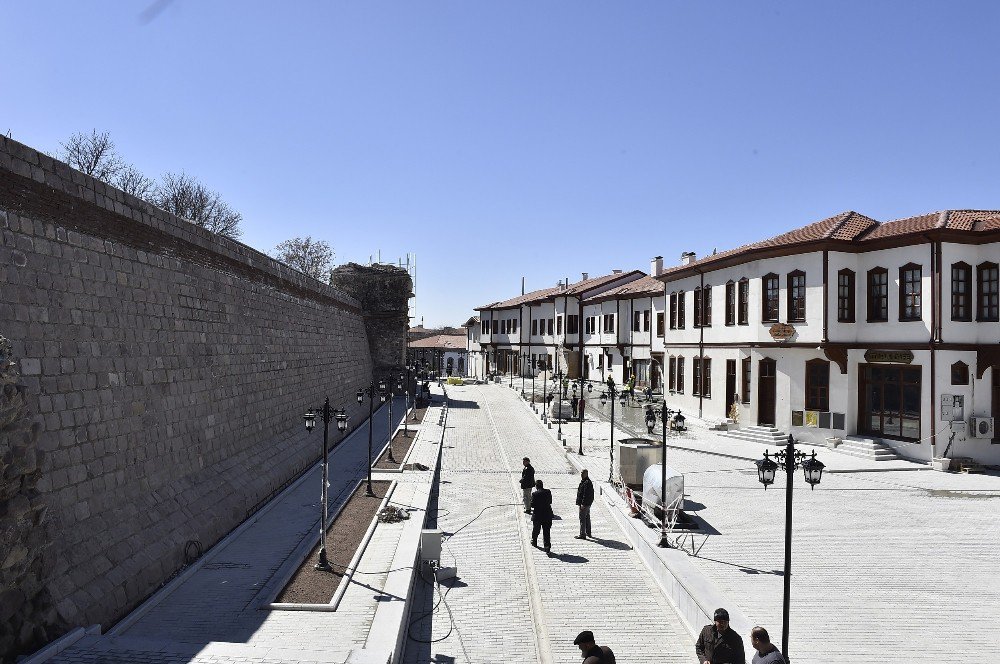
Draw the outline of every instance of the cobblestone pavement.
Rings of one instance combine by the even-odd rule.
[[[580,651],[571,641],[583,629],[593,629],[600,643],[613,647],[620,662],[690,662],[694,659],[693,640],[636,555],[630,549],[598,500],[592,514],[594,541],[575,540],[578,529],[574,496],[579,479],[562,450],[514,392],[494,385],[448,388],[451,403],[442,459],[438,526],[450,535],[444,549],[443,564],[457,567],[458,579],[440,585],[444,602],[428,583],[420,584],[411,614],[412,626],[405,656],[406,662],[578,662]],[[537,475],[553,493],[554,510],[559,517],[552,528],[552,557],[530,546],[530,517],[522,512],[518,483],[523,456],[530,456]]]
[[[793,503],[793,572],[789,646],[793,661],[851,663],[876,657],[882,662],[1000,661],[1000,636],[991,626],[991,615],[1000,603],[1000,584],[992,568],[1000,538],[1000,477],[894,469],[818,447],[817,455],[835,472],[824,474],[821,485],[811,491],[797,473]],[[765,493],[749,460],[762,457],[763,445],[723,438],[695,418],[689,418],[690,432],[669,439],[668,465],[684,472],[687,510],[698,514],[718,533],[696,541],[703,546],[691,562],[751,619],[769,629],[776,642],[781,637],[785,493],[783,476]],[[584,457],[578,459],[597,477],[608,478],[609,409],[591,401],[584,427]],[[646,435],[639,407],[616,411],[616,437]],[[577,449],[579,424],[564,425],[569,450]]]

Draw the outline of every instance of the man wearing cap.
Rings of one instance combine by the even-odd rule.
[[[719,608],[714,612],[713,623],[704,627],[700,634],[696,643],[696,651],[700,664],[746,664],[744,648],[741,637],[733,630],[729,628],[729,615],[725,608]]]
[[[580,633],[574,641],[574,645],[578,645],[584,658],[584,664],[616,664],[615,656],[609,647],[596,645],[592,631],[587,630]]]

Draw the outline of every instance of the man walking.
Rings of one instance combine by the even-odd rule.
[[[526,514],[531,514],[531,505],[532,489],[535,485],[534,470],[528,457],[524,457],[522,473],[520,481],[520,486],[522,489],[524,510]]]
[[[581,471],[581,480],[578,486],[576,500],[576,504],[579,509],[580,533],[575,539],[585,539],[591,536],[591,527],[590,510],[594,500],[594,489],[593,484],[589,477],[587,468]]]
[[[574,421],[577,417],[578,405],[578,397],[574,394],[571,399],[571,414]]]
[[[786,660],[779,650],[770,642],[768,632],[763,627],[757,626],[751,630],[750,638],[752,646],[756,651],[752,659],[752,664],[786,664]]]
[[[578,645],[584,658],[584,664],[616,664],[615,655],[609,647],[596,645],[594,636],[592,631],[588,630],[580,633],[574,641],[574,645]]]
[[[551,542],[550,537],[550,531],[553,518],[551,492],[544,488],[543,481],[540,479],[535,481],[535,490],[531,495],[531,500],[530,504],[533,524],[532,533],[532,545],[537,548],[537,541],[540,529],[543,534],[544,550],[550,555]]]
[[[714,612],[713,623],[704,627],[700,634],[696,643],[696,651],[700,664],[746,664],[744,648],[741,637],[733,630],[729,628],[729,613],[723,608],[719,608]]]

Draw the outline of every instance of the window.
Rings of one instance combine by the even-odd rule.
[[[705,286],[702,291],[703,300],[702,313],[702,325],[709,328],[712,324],[712,286]]]
[[[578,319],[578,315],[567,315],[567,334],[577,334],[579,326]]]
[[[735,325],[736,315],[736,284],[732,281],[726,282],[725,291],[725,300],[726,304],[725,321],[725,325],[730,326]]]
[[[868,322],[884,322],[888,320],[888,273],[886,269],[878,267],[868,271],[867,276],[867,318]]]
[[[952,264],[951,271],[951,320],[956,321],[971,321],[971,313],[972,309],[971,302],[972,268],[969,264],[962,262]]]
[[[563,322],[564,316],[559,314],[556,318],[556,334],[561,335],[563,332]]]
[[[969,376],[968,365],[960,361],[955,363],[951,367],[951,385],[968,385],[969,381]]]
[[[641,331],[641,311],[633,311],[632,331],[637,332]]]
[[[855,323],[855,273],[848,269],[843,269],[838,272],[837,298],[838,296],[838,322],[849,323]]]
[[[977,266],[978,296],[978,301],[977,321],[1000,321],[1000,291],[998,287],[1000,283],[1000,266],[995,263],[983,263]]]
[[[745,405],[750,403],[751,384],[751,358],[744,358],[742,361],[742,401]]]
[[[693,360],[693,372],[692,391],[692,395],[697,396],[701,395],[702,376],[701,371],[701,358],[695,357]]]
[[[899,321],[916,321],[921,319],[921,266],[911,263],[900,268],[899,281]]]
[[[659,338],[664,336],[664,312],[656,312],[656,333]]]
[[[762,322],[777,322],[779,313],[779,280],[778,275],[772,273],[764,276],[762,279]]]
[[[604,314],[603,318],[604,322],[603,329],[604,333],[612,334],[615,333],[615,314]]]
[[[531,321],[531,335],[534,335],[533,336],[538,334],[538,321],[539,320],[535,319]]]
[[[684,329],[686,324],[686,310],[685,312],[686,293],[682,291],[678,292],[677,309],[677,329]]]
[[[512,334],[516,334],[518,330],[518,320],[516,319],[512,319]]]
[[[685,366],[684,368],[685,361],[683,357],[677,357],[677,364],[676,389],[678,393],[684,393],[684,380]]]
[[[669,311],[670,318],[669,325],[670,329],[677,329],[678,313],[678,295],[675,291],[670,294]]]
[[[805,322],[806,318],[806,274],[800,270],[796,270],[787,275],[787,314],[789,322]]]
[[[492,334],[498,334],[499,332],[499,320],[497,319],[493,319],[492,322]]]
[[[711,358],[702,358],[702,389],[701,393],[704,398],[711,398]]]
[[[703,306],[702,290],[699,286],[694,289],[694,316],[693,327],[697,328],[702,326],[702,304]]]
[[[547,319],[547,334],[551,336],[553,333],[553,320],[554,319],[551,318]]]
[[[643,310],[643,327],[642,331],[648,333],[650,329],[650,317],[651,313],[650,310]]]
[[[488,334],[489,330],[489,321],[487,320],[482,320],[481,323],[481,334],[485,335]]]
[[[676,366],[676,357],[670,356],[668,362],[668,388],[670,392],[674,392],[676,384],[675,380]]]
[[[817,359],[806,362],[806,372],[805,381],[806,385],[805,398],[805,409],[816,411],[829,411],[829,387],[830,365],[828,361]]]
[[[749,301],[749,280],[743,277],[738,283],[738,325],[749,325],[748,309]]]

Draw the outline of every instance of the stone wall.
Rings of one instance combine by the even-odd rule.
[[[328,395],[334,405],[348,408],[354,425],[364,420],[353,393],[372,378],[371,352],[361,303],[246,246],[204,231],[9,139],[0,136],[0,334],[9,338],[11,357],[21,376],[0,383],[0,466],[4,481],[0,506],[0,653],[27,652],[71,627],[99,623],[107,627],[139,603],[183,565],[185,544],[195,540],[207,549],[320,454],[315,437],[307,439],[300,415]],[[378,355],[395,353],[373,344]]]

